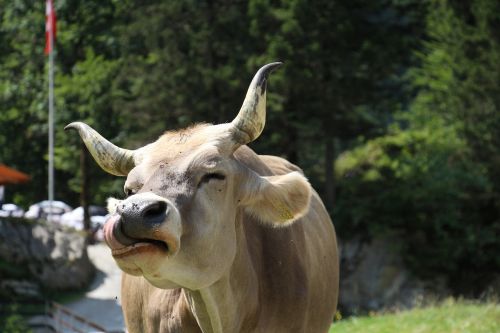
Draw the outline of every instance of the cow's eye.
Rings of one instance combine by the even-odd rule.
[[[201,179],[198,185],[199,186],[212,180],[225,180],[226,176],[220,173],[206,173]]]

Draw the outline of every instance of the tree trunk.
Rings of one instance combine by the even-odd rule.
[[[331,136],[326,136],[325,149],[325,164],[324,162],[325,170],[325,205],[329,212],[333,210],[335,202],[335,187],[334,166],[335,148],[334,144],[334,140]]]
[[[89,192],[90,182],[88,174],[88,154],[84,144],[82,142],[80,152],[80,165],[82,180],[80,195],[80,205],[83,209],[83,228],[87,236],[87,244],[91,243],[92,239],[92,233],[90,220],[89,207]]]

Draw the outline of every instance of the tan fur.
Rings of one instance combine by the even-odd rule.
[[[198,289],[186,288],[160,289],[151,285],[143,278],[124,275],[124,286],[122,290],[122,303],[129,332],[201,332],[201,326],[204,332],[307,332],[327,332],[335,312],[338,293],[338,267],[337,246],[333,227],[326,211],[319,198],[302,175],[299,168],[282,159],[276,157],[258,156],[244,145],[234,153],[234,157],[242,167],[237,173],[247,181],[250,174],[253,184],[250,188],[235,184],[238,194],[233,194],[234,199],[240,198],[241,210],[234,221],[237,250],[231,266],[218,280],[209,286]],[[170,164],[178,166],[187,164],[180,161],[164,160]],[[158,309],[158,315],[152,316],[150,310],[144,310],[145,305],[149,309]],[[252,193],[255,197],[245,202],[244,197]],[[265,225],[281,225],[287,228],[270,228]],[[218,239],[211,239],[207,244],[214,244]],[[216,193],[218,183],[214,184]],[[206,249],[206,253],[213,251]]]
[[[228,135],[227,132],[227,126],[223,125],[197,124],[186,129],[166,132],[153,144],[149,148],[145,154],[150,166],[151,165],[156,165],[162,162],[176,159],[190,153],[199,148],[203,145],[216,144],[226,139]]]

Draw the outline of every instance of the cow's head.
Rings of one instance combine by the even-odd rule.
[[[311,187],[305,178],[298,172],[277,176],[261,176],[245,165],[234,153],[239,147],[256,139],[263,130],[265,122],[266,87],[267,75],[281,63],[272,63],[261,68],[252,80],[239,114],[231,123],[215,125],[202,124],[178,131],[167,132],[155,142],[133,151],[120,148],[112,144],[87,125],[77,122],[66,126],[77,130],[95,160],[106,171],[117,176],[127,176],[124,188],[127,198],[123,200],[109,199],[108,206],[113,214],[104,227],[105,239],[116,261],[122,270],[131,275],[142,275],[155,286],[162,288],[186,287],[192,289],[207,287],[219,279],[228,269],[235,257],[238,245],[236,224],[246,214],[251,214],[263,223],[273,226],[288,225],[302,216],[307,211],[311,194]]]

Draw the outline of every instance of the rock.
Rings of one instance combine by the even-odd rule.
[[[394,308],[411,308],[420,302],[425,291],[424,284],[410,274],[404,266],[401,256],[394,247],[395,241],[384,238],[379,238],[367,243],[357,239],[340,243],[341,262],[340,266],[340,284],[339,307],[344,314],[355,314]]]
[[[84,287],[90,282],[95,270],[88,257],[86,249],[84,236],[80,233],[68,230],[63,230],[60,226],[22,221],[0,220],[0,260],[8,270],[5,274],[0,274],[0,279],[5,279],[6,274],[11,279],[13,278],[37,284],[43,290],[63,290],[80,289]]]

